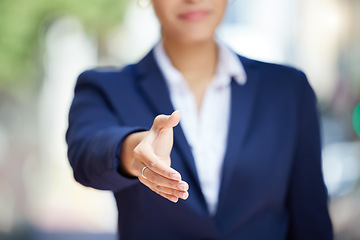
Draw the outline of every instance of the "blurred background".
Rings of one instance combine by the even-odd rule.
[[[84,70],[100,66],[120,66],[138,61],[159,40],[159,25],[147,0],[93,0],[89,1],[53,0],[0,0],[0,239],[116,239],[117,210],[111,193],[86,188],[75,182],[67,160],[64,136],[67,126],[67,114],[73,95],[73,91],[77,76]],[[323,147],[323,170],[330,197],[330,208],[336,239],[360,239],[360,39],[360,0],[251,0],[235,0],[230,3],[224,22],[218,30],[218,36],[240,54],[252,58],[295,66],[305,71],[317,95],[321,116]]]

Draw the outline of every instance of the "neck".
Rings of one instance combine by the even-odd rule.
[[[171,41],[163,37],[164,47],[166,52],[175,68],[179,70],[183,75],[187,82],[191,85],[193,81],[210,81],[215,73],[217,64],[218,55],[216,42],[212,39],[207,41],[192,43],[182,43]]]
[[[208,41],[201,42],[189,44],[187,44],[170,41],[163,37],[164,47],[166,52],[175,68],[179,70],[182,74],[184,78],[187,82],[190,89],[193,93],[195,97],[198,111],[200,111],[201,105],[202,100],[205,93],[206,88],[213,78],[215,74],[217,63],[218,55],[217,46],[216,42],[212,39]]]

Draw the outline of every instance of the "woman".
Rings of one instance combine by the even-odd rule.
[[[303,73],[293,68],[251,60],[235,54],[214,37],[216,28],[222,20],[227,4],[227,0],[153,0],[152,4],[161,25],[162,38],[152,51],[137,64],[128,66],[119,71],[106,72],[88,71],[80,75],[76,86],[74,100],[70,111],[67,138],[69,148],[68,153],[76,180],[86,186],[113,191],[116,199],[119,212],[119,234],[121,239],[332,239],[332,229],[327,207],[327,195],[321,172],[319,131],[314,94]]]

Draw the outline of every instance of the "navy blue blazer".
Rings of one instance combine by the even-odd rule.
[[[222,168],[221,185],[217,211],[215,216],[210,215],[201,189],[192,153],[180,125],[174,128],[174,146],[171,153],[172,167],[181,173],[184,180],[189,183],[189,197],[186,201],[180,200],[175,204],[154,193],[137,180],[120,174],[117,170],[119,165],[118,152],[124,138],[132,132],[150,128],[155,116],[159,114],[172,114],[173,110],[165,80],[151,52],[138,63],[127,66],[120,70],[108,71],[86,71],[79,76],[75,91],[75,95],[69,114],[69,126],[66,137],[68,145],[68,156],[76,179],[79,183],[93,188],[113,191],[118,209],[118,225],[119,235],[122,240],[146,239],[167,240],[218,239],[281,240],[285,239],[318,240],[333,238],[332,228],[327,206],[327,193],[321,172],[321,149],[315,96],[304,74],[300,71],[289,67],[252,60],[239,56],[247,75],[247,83],[243,86],[231,81],[231,111],[227,150]]]

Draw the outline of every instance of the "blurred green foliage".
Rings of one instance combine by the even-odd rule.
[[[59,16],[64,15],[77,17],[87,29],[91,29],[91,32],[101,36],[110,28],[121,21],[128,2],[127,0],[42,0],[0,0],[0,89],[5,89],[20,86],[24,86],[39,83],[39,70],[41,73],[41,54],[40,37],[39,30],[44,24],[44,20],[52,16]]]

